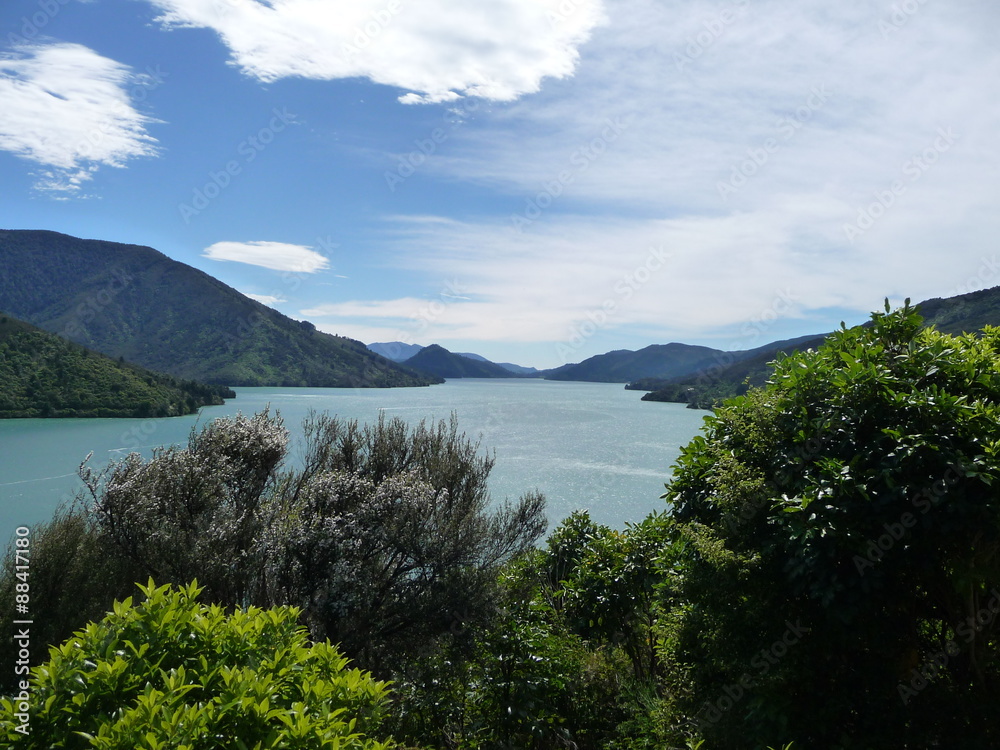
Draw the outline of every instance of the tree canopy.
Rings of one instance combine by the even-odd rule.
[[[839,330],[822,347],[780,359],[767,386],[730,401],[708,420],[707,432],[684,449],[668,492],[675,538],[684,545],[672,571],[676,607],[663,630],[677,715],[687,717],[707,739],[721,747],[741,747],[749,740],[794,739],[810,747],[927,746],[943,741],[968,747],[992,747],[1000,743],[993,715],[1000,693],[1000,654],[996,625],[1000,602],[1000,501],[993,483],[1000,478],[1000,328],[986,328],[981,335],[949,336],[921,326],[920,316],[908,305],[873,315],[870,326]]]

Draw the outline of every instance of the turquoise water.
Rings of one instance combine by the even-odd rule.
[[[380,412],[414,422],[424,419],[447,419],[453,411],[458,415],[460,429],[496,453],[496,465],[490,479],[494,498],[515,497],[536,488],[547,496],[550,528],[575,509],[587,508],[596,521],[619,528],[663,507],[660,497],[680,448],[700,430],[705,413],[675,404],[640,402],[641,392],[623,390],[622,385],[528,380],[486,380],[464,379],[426,388],[357,389],[243,388],[226,405],[205,408],[196,416],[154,420],[120,419],[0,420],[0,544],[8,540],[16,527],[46,521],[56,507],[83,487],[75,471],[90,452],[95,468],[135,450],[148,456],[155,446],[185,442],[192,428],[217,416],[259,411],[269,404],[280,412],[296,440],[302,420],[311,408],[363,421],[376,421]]]

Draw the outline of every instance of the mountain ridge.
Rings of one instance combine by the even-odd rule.
[[[77,238],[45,230],[0,230],[0,311],[92,349],[179,378],[236,386],[382,387],[428,385],[441,380],[416,373],[368,350],[360,341],[319,332],[312,323],[296,321],[244,295],[203,271],[179,262],[150,247]]]
[[[515,378],[519,376],[498,364],[484,360],[475,359],[451,352],[435,343],[422,349],[405,362],[408,367],[444,378]]]

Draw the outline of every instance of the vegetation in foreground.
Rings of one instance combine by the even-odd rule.
[[[924,328],[910,307],[874,315],[871,327],[841,330],[820,348],[779,360],[770,383],[720,407],[680,457],[664,511],[619,532],[596,524],[582,511],[565,520],[538,548],[542,501],[534,494],[491,514],[484,483],[491,464],[451,424],[411,429],[393,420],[366,428],[317,416],[308,423],[305,468],[284,467],[285,433],[273,415],[216,421],[182,448],[163,450],[148,462],[132,456],[99,476],[85,472],[92,504],[66,512],[33,535],[32,605],[47,642],[58,643],[148,574],[179,584],[198,577],[206,600],[227,608],[296,605],[313,640],[330,640],[377,680],[393,680],[385,717],[366,721],[365,737],[427,749],[632,750],[691,747],[714,748],[992,748],[1000,746],[1000,616],[1000,459],[1000,328],[957,338]],[[16,581],[8,565],[0,597],[12,598]]]
[[[234,398],[236,394],[227,387],[183,381],[109,358],[11,317],[0,315],[0,418],[25,417],[163,417],[195,413],[203,406],[223,403],[223,398]]]

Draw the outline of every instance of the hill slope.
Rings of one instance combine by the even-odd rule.
[[[397,341],[391,342],[380,342],[368,344],[367,348],[371,351],[397,363],[401,363],[418,353],[423,347],[417,344],[410,344]]]
[[[478,361],[496,364],[514,374],[526,376],[535,376],[540,372],[537,368],[519,365],[518,364],[502,362],[494,362],[481,355],[473,353],[461,352],[457,355]]]
[[[566,365],[543,373],[545,379],[599,382],[616,382],[625,383],[643,378],[669,378],[689,373],[702,366],[706,366],[724,353],[713,348],[676,343],[661,345],[652,345],[637,351],[618,350],[591,357],[577,364]]]
[[[514,373],[495,363],[473,359],[451,352],[438,345],[432,345],[424,348],[405,362],[408,367],[445,378],[507,378],[518,377]]]
[[[749,385],[762,386],[773,369],[767,365],[781,353],[788,353],[820,346],[828,334],[777,342],[755,350],[751,356],[720,368],[712,368],[667,380],[639,381],[629,384],[629,388],[652,391],[643,396],[643,400],[656,401],[687,402],[692,408],[710,408],[727,398],[744,393]],[[949,298],[935,298],[916,304],[917,310],[924,318],[924,324],[950,334],[973,333],[988,325],[1000,325],[1000,286]]]
[[[361,342],[319,332],[311,324],[297,322],[245,296],[203,272],[173,260],[148,247],[79,239],[49,231],[0,230],[0,310],[108,355],[181,378],[238,386],[378,387],[424,385],[439,381],[407,370],[369,351]]]
[[[228,388],[185,382],[111,359],[8,316],[0,316],[0,418],[23,417],[147,417],[174,416],[196,412],[203,405],[223,403],[223,398],[236,396]]]

